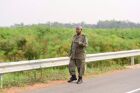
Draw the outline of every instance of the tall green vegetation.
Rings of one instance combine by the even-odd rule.
[[[47,25],[32,25],[30,26],[14,27],[4,28],[0,28],[0,60],[1,62],[10,61],[29,60],[34,59],[38,59],[54,57],[67,56],[69,52],[71,40],[73,35],[75,34],[75,32],[73,28],[55,27],[50,27]],[[87,35],[89,44],[89,46],[87,49],[87,53],[95,53],[113,51],[125,50],[136,49],[140,48],[140,34],[139,29],[135,28],[136,29],[118,29],[114,28],[110,29],[100,29],[84,28],[83,32]]]

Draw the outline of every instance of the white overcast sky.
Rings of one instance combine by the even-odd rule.
[[[83,21],[87,23],[96,23],[100,20],[113,20],[111,19],[120,20],[128,20],[133,22],[140,23],[140,0],[0,0],[0,26],[7,26],[12,25],[16,23],[20,23],[23,22],[24,24],[28,24],[45,23],[49,21],[53,22],[56,21],[64,23],[77,23]]]

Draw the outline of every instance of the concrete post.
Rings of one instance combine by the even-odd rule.
[[[3,88],[3,76],[4,75],[0,74],[0,88]]]
[[[132,57],[131,58],[131,65],[134,65],[135,64],[134,60],[134,56]]]
[[[85,63],[85,71],[87,71],[87,63]]]

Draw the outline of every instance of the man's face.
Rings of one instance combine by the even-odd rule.
[[[77,35],[80,35],[82,30],[81,28],[76,28],[76,31]]]

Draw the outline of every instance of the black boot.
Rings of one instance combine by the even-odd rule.
[[[71,80],[68,80],[69,83],[74,81],[77,80],[76,75],[72,75],[70,79]]]
[[[78,84],[84,83],[83,82],[82,77],[79,76],[77,83]]]

